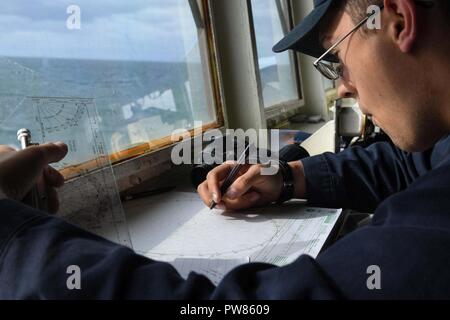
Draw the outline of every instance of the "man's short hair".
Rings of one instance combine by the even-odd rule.
[[[384,1],[382,0],[343,0],[345,4],[345,9],[347,13],[351,16],[355,24],[359,22],[365,17],[367,16],[367,11],[368,7],[372,5],[376,5],[380,6],[382,5]]]

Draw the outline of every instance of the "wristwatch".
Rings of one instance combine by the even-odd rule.
[[[283,180],[283,185],[281,194],[279,198],[276,203],[281,204],[287,201],[292,199],[294,195],[294,179],[293,175],[292,170],[288,163],[285,161],[279,160],[281,161],[278,161]]]

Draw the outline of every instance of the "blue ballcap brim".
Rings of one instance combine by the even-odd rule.
[[[298,25],[273,47],[273,51],[279,53],[290,49],[318,58],[326,51],[320,41],[319,35],[320,29],[320,23],[332,6],[334,0],[316,0],[316,5],[312,12],[302,20],[302,22]],[[339,61],[332,55],[327,55],[324,60],[337,63]]]

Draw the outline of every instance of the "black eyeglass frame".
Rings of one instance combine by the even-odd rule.
[[[324,62],[323,59],[346,39],[355,32],[362,26],[372,17],[376,14],[380,12],[384,7],[384,5],[379,6],[380,10],[376,10],[376,11],[369,14],[362,20],[350,31],[338,40],[321,56],[313,63],[316,69],[325,77],[330,80],[338,80],[342,75],[342,69],[339,65],[336,69],[330,62]]]

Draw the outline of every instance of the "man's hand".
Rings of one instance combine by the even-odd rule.
[[[51,143],[30,147],[24,150],[18,151],[6,146],[0,146],[0,189],[7,197],[21,202],[35,184],[37,184],[39,193],[42,194],[46,191],[48,199],[48,208],[51,213],[57,212],[59,205],[58,197],[55,188],[60,187],[64,184],[64,178],[58,171],[48,165],[54,163],[63,159],[66,155],[68,150],[66,144],[58,142],[59,143]]]
[[[197,190],[204,203],[209,207],[213,199],[217,204],[216,209],[241,210],[266,205],[278,200],[282,191],[283,181],[280,171],[275,175],[262,175],[261,171],[263,167],[262,165],[245,166],[241,171],[235,181],[230,187],[225,195],[220,194],[220,187],[228,175],[235,165],[232,161],[217,167],[210,171],[205,182],[200,185]],[[295,198],[303,198],[306,192],[305,187],[305,181],[303,167],[300,161],[289,163],[294,174],[295,194]]]

